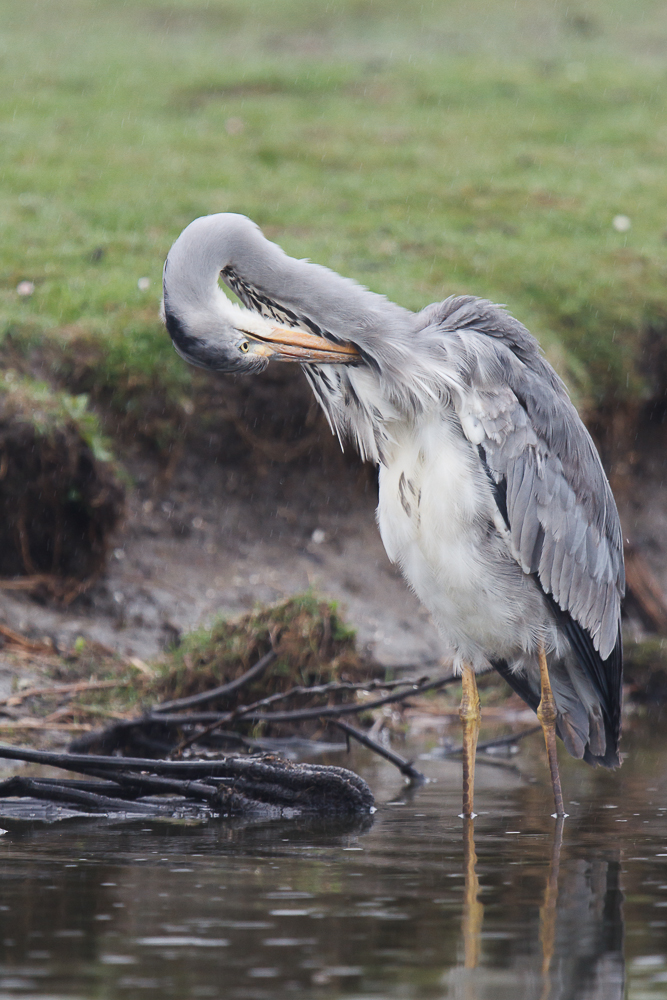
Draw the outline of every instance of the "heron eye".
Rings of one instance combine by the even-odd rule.
[[[247,353],[249,350],[249,344],[246,340],[240,344],[240,349],[242,353]]]

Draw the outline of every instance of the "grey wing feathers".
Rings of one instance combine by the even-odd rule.
[[[442,302],[439,333],[451,332],[444,345],[451,361],[457,360],[461,380],[460,391],[453,396],[464,430],[477,446],[495,483],[504,485],[512,553],[526,573],[536,573],[543,590],[588,633],[602,660],[607,660],[617,644],[624,580],[621,530],[614,500],[595,447],[557,375],[542,356],[534,337],[501,309],[479,300],[467,298]]]

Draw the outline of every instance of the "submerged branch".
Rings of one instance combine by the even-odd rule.
[[[385,747],[362,732],[342,721],[334,720],[334,725],[366,747],[396,766],[412,783],[419,784],[426,782],[425,776],[414,767],[412,763],[393,751]]]
[[[485,752],[489,750],[514,745],[524,738],[537,732],[541,731],[541,725],[536,725],[524,730],[519,733],[493,739],[479,743],[476,750],[477,754]],[[462,755],[463,749],[463,745],[452,747],[442,747],[442,755],[446,757]]]

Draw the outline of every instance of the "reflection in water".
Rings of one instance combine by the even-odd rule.
[[[550,973],[554,950],[555,932],[557,912],[558,890],[558,883],[564,822],[564,817],[558,816],[555,822],[551,859],[546,884],[543,904],[540,910],[540,941],[542,949],[542,974],[544,981],[542,1000],[549,1000],[551,980]]]
[[[623,953],[623,920],[618,861],[577,860],[563,872],[561,885],[561,856],[565,819],[561,816],[555,820],[548,868],[545,879],[543,901],[539,909],[539,942],[541,953],[540,982],[536,976],[532,985],[527,984],[521,1000],[558,1000],[621,1000],[625,994],[625,973]],[[498,984],[482,970],[477,980],[469,974],[480,967],[484,907],[481,901],[474,833],[474,819],[463,819],[463,832],[465,885],[462,917],[463,967],[452,971],[450,978],[457,1000],[483,1000],[487,997],[498,997]]]
[[[464,967],[468,970],[476,969],[479,962],[481,942],[480,936],[483,919],[483,905],[479,899],[479,881],[476,871],[477,856],[475,851],[474,830],[474,818],[463,818],[463,827],[464,861],[465,883],[463,917]]]
[[[551,989],[545,996],[545,1000],[575,997],[579,1000],[620,1000],[625,994],[625,970],[623,954],[623,930],[622,897],[619,884],[619,861],[599,860],[582,860],[576,861],[561,883],[557,913],[555,943],[551,975]]]

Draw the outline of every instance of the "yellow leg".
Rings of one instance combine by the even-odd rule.
[[[471,819],[475,815],[473,810],[474,790],[475,762],[476,750],[481,718],[479,694],[477,688],[474,670],[470,665],[464,664],[462,672],[462,699],[459,713],[463,726],[463,818]]]
[[[539,655],[541,688],[541,700],[537,709],[537,716],[543,730],[550,772],[557,818],[565,816],[557,756],[556,731],[556,722],[557,714],[549,677],[546,657],[543,647],[540,647]]]
[[[548,1000],[551,991],[550,970],[554,950],[558,893],[558,884],[560,857],[562,842],[564,818],[558,817],[554,833],[551,859],[543,904],[540,910],[540,940],[542,947],[543,960],[542,965],[543,988],[541,1000]]]
[[[474,821],[470,819],[464,819],[464,847],[465,881],[463,916],[464,968],[469,969],[476,969],[479,962],[480,948],[480,937],[483,920],[483,904],[478,900],[479,890],[479,883],[475,866],[477,862],[474,839]]]

